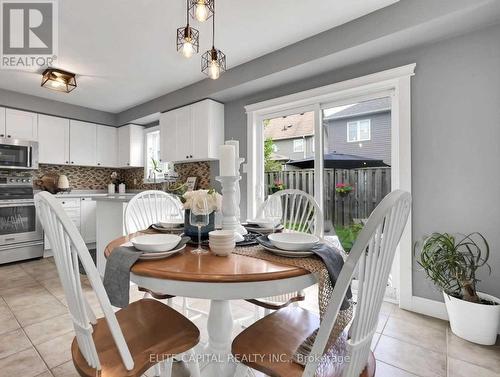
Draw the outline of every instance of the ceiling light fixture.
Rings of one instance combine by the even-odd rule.
[[[212,48],[204,53],[202,56],[201,70],[212,79],[219,79],[220,73],[226,71],[226,55],[222,51],[217,49],[214,47],[215,43],[215,0],[213,0],[213,18],[212,20],[213,24],[212,31],[213,33]]]
[[[192,17],[201,22],[205,21],[209,18],[214,15],[214,11],[215,9],[214,4],[215,0],[191,0],[191,4],[190,8]]]
[[[196,29],[191,27],[189,23],[189,1],[191,0],[186,0],[186,10],[187,26],[183,27],[177,29],[177,51],[180,51],[184,57],[189,58],[193,56],[194,54],[199,52],[199,31]]]
[[[53,68],[47,68],[42,74],[42,79],[41,86],[49,89],[69,93],[77,87],[76,79],[76,75],[73,73],[59,69]]]

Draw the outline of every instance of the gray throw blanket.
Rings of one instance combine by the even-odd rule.
[[[127,307],[129,303],[130,277],[130,271],[132,267],[143,253],[132,246],[121,246],[114,249],[113,250],[107,260],[103,284],[112,305],[121,308]],[[188,237],[183,237],[175,249],[179,248],[186,244],[191,239]]]
[[[333,287],[334,287],[344,264],[342,253],[337,249],[322,243],[318,243],[309,250],[322,260],[328,272]],[[341,310],[347,310],[350,306],[350,300],[352,296],[351,288],[349,287],[344,298],[341,308]],[[269,240],[267,236],[262,236],[257,238],[257,241],[262,245],[271,248],[277,248]]]

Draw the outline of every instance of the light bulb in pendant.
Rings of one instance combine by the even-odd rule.
[[[195,49],[191,41],[192,40],[185,39],[182,47],[181,50],[182,55],[187,58],[191,58],[194,54],[195,53]]]
[[[212,60],[209,65],[209,77],[214,80],[218,79],[220,75],[220,67],[217,61],[218,60]]]
[[[195,6],[195,17],[198,21],[203,22],[207,20],[209,16],[210,12],[205,0],[198,0]]]

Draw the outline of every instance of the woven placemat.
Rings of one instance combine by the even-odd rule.
[[[333,287],[327,270],[325,265],[318,257],[314,256],[303,258],[289,258],[276,255],[267,251],[260,245],[245,247],[236,247],[233,253],[250,257],[302,268],[316,275],[318,279],[318,299],[320,318],[321,320],[325,314],[333,292]],[[338,337],[344,330],[351,320],[353,315],[353,307],[351,304],[349,308],[340,311],[338,315],[327,346],[327,350],[330,345],[334,344]],[[307,338],[297,351],[302,356],[306,356],[309,354],[315,339],[317,331]],[[297,357],[297,353],[293,360],[301,364],[300,360],[308,359],[305,357]]]

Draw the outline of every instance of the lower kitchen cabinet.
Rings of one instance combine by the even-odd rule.
[[[80,231],[85,243],[96,243],[96,202],[92,198],[88,198],[82,197],[80,203],[80,218],[81,220]]]
[[[65,211],[80,233],[86,244],[94,244],[96,241],[96,202],[89,197],[72,197],[70,198],[58,198]],[[50,243],[45,235],[44,242],[44,247],[46,251],[51,249]]]

